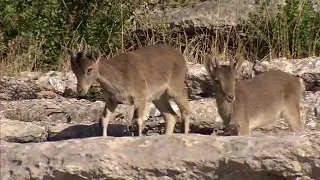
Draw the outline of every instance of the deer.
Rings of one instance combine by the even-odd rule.
[[[219,115],[222,119],[223,123],[227,130],[231,131],[231,135],[250,135],[253,130],[257,128],[261,128],[276,122],[281,116],[289,126],[290,130],[294,132],[303,132],[304,126],[301,120],[301,110],[300,101],[305,92],[305,87],[302,79],[293,75],[280,70],[270,70],[261,74],[257,75],[250,79],[240,80],[239,75],[239,70],[244,59],[242,58],[230,59],[230,65],[224,66],[220,65],[217,58],[211,58],[207,56],[204,61],[204,65],[212,83]]]
[[[108,124],[118,105],[123,104],[132,105],[134,110],[132,119],[134,136],[142,136],[142,128],[147,112],[146,105],[151,101],[162,114],[166,122],[165,133],[167,135],[173,134],[176,122],[178,118],[177,114],[170,105],[171,100],[176,103],[180,111],[181,119],[181,132],[187,134],[189,131],[189,121],[190,109],[188,92],[186,88],[186,80],[188,73],[187,63],[182,53],[177,49],[168,45],[162,44],[157,44],[146,46],[136,50],[120,53],[111,58],[107,58],[101,55],[100,50],[88,50],[85,46],[81,52],[73,49],[68,49],[71,62],[71,68],[77,79],[77,91],[79,96],[84,96],[94,81],[99,82],[105,102],[105,106],[99,120],[102,127],[102,136],[106,138]]]

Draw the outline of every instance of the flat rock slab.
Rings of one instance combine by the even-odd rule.
[[[1,118],[0,125],[0,139],[1,139],[12,142],[39,142],[47,140],[48,135],[45,127],[31,122],[25,122],[14,120],[4,119],[6,118]]]
[[[243,180],[252,179],[316,179],[320,177],[320,132],[311,134],[299,134],[278,137],[272,136],[235,136],[223,137],[203,135],[163,135],[144,137],[138,137],[106,138],[100,137],[52,142],[20,144],[1,141],[1,171],[2,179],[70,179],[74,180],[95,179],[229,179],[238,179]]]
[[[99,117],[104,107],[104,103],[100,101],[92,102],[86,100],[82,100],[62,98],[54,99],[39,99],[15,101],[0,101],[0,122],[1,128],[0,135],[0,139],[12,142],[36,142],[49,140],[52,141],[77,138],[81,138],[101,136],[101,127],[98,122]],[[216,103],[214,98],[205,98],[191,101],[190,102],[192,113],[190,119],[190,133],[211,134],[219,134],[223,132],[223,128],[222,121],[217,111]],[[133,136],[130,128],[133,109],[132,106],[119,105],[108,127],[108,135],[117,137],[126,136]],[[315,92],[308,92],[304,100],[305,122],[306,132],[315,131],[319,131],[320,127],[320,91]],[[154,106],[149,106],[150,112],[144,124],[143,134],[147,135],[160,134],[164,134],[165,123],[163,118]],[[288,126],[282,119],[279,122],[268,127],[258,129],[256,130],[266,133],[278,134],[284,131],[289,132]],[[178,122],[175,129],[176,134],[180,132],[180,123]],[[176,111],[179,116],[180,114],[176,105],[172,103],[173,107]]]
[[[99,101],[95,102],[85,100],[67,99],[63,98],[61,99],[41,99],[14,101],[0,101],[4,108],[0,108],[0,126],[1,124],[0,138],[7,141],[24,143],[29,142],[50,141],[101,136],[102,129],[98,122],[99,117],[103,109],[103,102]],[[193,101],[191,103],[193,111],[190,120],[190,133],[211,134],[214,129],[222,129],[222,124],[221,119],[217,112],[215,105],[215,100],[210,98]],[[131,106],[119,105],[113,117],[108,126],[108,135],[117,137],[128,136],[133,136],[130,128],[133,109]],[[144,124],[144,135],[160,134],[164,133],[165,126],[165,122],[158,110],[150,104],[150,112]],[[180,133],[180,122],[177,122],[175,132]],[[173,103],[175,109],[180,116],[179,111],[175,104]]]
[[[0,77],[0,100],[11,100],[32,99],[41,98],[52,99],[60,96],[72,98],[77,98],[76,85],[77,81],[75,75],[71,72],[64,73],[55,71],[50,71],[45,73],[35,72],[21,72],[19,77],[8,77],[4,76]],[[310,57],[311,58],[297,59],[273,59],[269,61],[264,61],[262,62],[256,61],[255,64],[245,61],[241,67],[241,79],[250,78],[255,75],[272,69],[279,69],[286,72],[302,77],[306,85],[306,89],[309,91],[320,91],[320,58]],[[211,81],[209,76],[202,64],[188,62],[188,76],[187,80],[189,96],[193,100],[205,97],[211,96],[213,92]],[[102,100],[101,88],[98,83],[94,83],[84,98],[91,100]],[[226,65],[230,62],[222,61],[220,65]]]

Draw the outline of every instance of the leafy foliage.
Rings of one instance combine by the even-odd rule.
[[[250,33],[252,38],[250,44],[252,45],[250,49],[256,50],[255,54],[259,54],[261,57],[269,55],[278,57],[279,56],[283,56],[289,58],[299,58],[309,56],[320,56],[320,40],[319,36],[320,28],[320,11],[316,11],[312,6],[311,0],[286,0],[286,5],[279,9],[279,13],[274,15],[268,10],[267,1],[260,14],[253,15],[250,22]]]
[[[6,54],[10,49],[10,42],[15,40],[17,36],[22,38],[25,48],[19,53],[25,53],[32,42],[41,42],[41,48],[43,56],[39,57],[44,64],[55,64],[59,59],[60,55],[61,45],[69,47],[78,43],[82,37],[86,40],[86,44],[99,47],[108,52],[112,51],[123,46],[125,39],[125,35],[128,30],[130,24],[129,19],[131,15],[130,4],[109,0],[32,0],[18,1],[4,0],[0,2],[0,38],[2,35],[1,50],[2,54]]]
[[[268,56],[272,58],[277,57],[297,58],[309,56],[320,56],[320,42],[319,38],[320,28],[320,11],[315,10],[310,0],[286,0],[286,5],[280,8],[277,15],[270,11],[269,0],[265,0],[260,13],[252,15],[248,22],[244,22],[241,27],[236,27],[228,32],[218,32],[212,33],[210,29],[200,29],[190,33],[174,28],[168,24],[156,23],[152,26],[144,23],[143,18],[135,17],[136,26],[146,27],[146,32],[133,31],[134,27],[133,18],[133,10],[137,7],[146,4],[151,6],[168,7],[180,7],[200,2],[206,0],[139,0],[125,1],[103,0],[1,0],[0,4],[0,43],[1,75],[4,68],[8,72],[12,69],[16,72],[23,70],[41,70],[45,69],[56,70],[63,66],[68,67],[65,55],[62,51],[61,46],[70,47],[75,47],[84,39],[85,44],[99,48],[107,54],[115,54],[116,52],[130,50],[158,42],[162,42],[173,45],[183,51],[187,59],[201,63],[201,58],[204,53],[213,49],[222,49],[225,45],[230,48],[230,52],[237,51],[241,47],[242,54],[247,54],[249,59],[260,59]]]

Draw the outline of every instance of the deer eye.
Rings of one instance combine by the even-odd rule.
[[[214,80],[215,84],[216,84],[220,86],[221,84],[219,80],[217,79]]]
[[[93,68],[88,68],[87,71],[88,74],[91,73]]]

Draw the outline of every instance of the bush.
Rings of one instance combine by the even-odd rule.
[[[300,58],[310,56],[320,56],[320,41],[319,37],[320,27],[320,11],[315,11],[310,0],[286,0],[286,5],[279,9],[279,13],[273,16],[268,9],[268,2],[266,1],[263,6],[260,14],[252,15],[251,19],[249,22],[250,47],[252,53],[256,55],[258,59],[262,58],[269,55],[272,57]]]
[[[5,0],[0,2],[0,38],[2,38],[0,47],[2,57],[2,61],[10,55],[19,56],[24,56],[29,53],[29,46],[38,46],[37,49],[41,55],[33,58],[38,67],[41,62],[41,68],[45,68],[48,64],[50,69],[54,69],[61,58],[61,45],[69,47],[74,46],[84,39],[88,45],[100,47],[108,53],[122,48],[123,44],[126,40],[126,35],[130,25],[129,21],[131,16],[130,4],[109,0],[35,0],[17,1]],[[11,47],[18,44],[22,45],[19,50],[12,53],[12,49],[17,50],[17,47]],[[36,67],[29,67],[30,70]],[[15,59],[19,57],[14,57],[10,59]]]
[[[0,4],[0,56],[1,60],[0,75],[7,74],[15,74],[23,70],[69,70],[69,66],[66,53],[61,50],[61,46],[70,47],[76,47],[83,41],[89,46],[93,46],[112,56],[116,53],[135,49],[160,42],[169,44],[180,49],[184,54],[187,60],[195,62],[202,62],[203,56],[208,53],[222,53],[233,56],[239,53],[250,60],[279,57],[296,58],[320,55],[320,42],[319,38],[320,26],[320,11],[315,11],[309,0],[286,0],[286,5],[280,8],[278,14],[272,14],[269,10],[269,0],[265,0],[260,13],[252,15],[249,20],[238,27],[211,29],[209,27],[189,29],[182,27],[177,27],[166,24],[148,21],[148,11],[141,15],[134,15],[133,11],[137,6],[152,7],[157,6],[161,7],[168,6],[179,7],[199,2],[204,0],[181,0],[177,1],[169,0],[158,1],[150,0],[115,1],[111,0],[31,0],[20,1],[2,0]],[[139,30],[135,30],[138,26]]]

